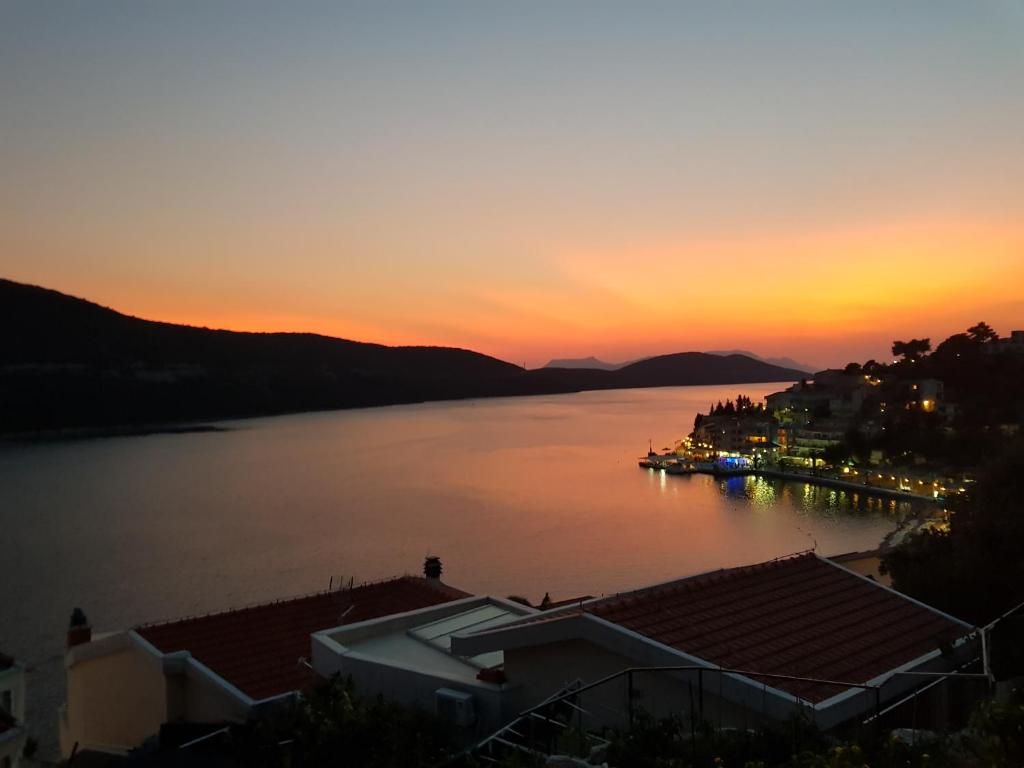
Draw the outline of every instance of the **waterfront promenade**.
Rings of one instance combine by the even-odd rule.
[[[750,470],[748,474],[769,478],[805,482],[819,485],[869,493],[893,498],[912,499],[933,502],[942,500],[929,492],[928,494],[876,485],[861,480],[853,481],[841,477],[807,471],[767,468],[763,469]]]
[[[720,477],[743,476],[747,475],[767,478],[801,482],[853,491],[857,491],[890,498],[909,499],[940,503],[945,500],[945,495],[932,493],[937,481],[924,482],[924,480],[907,478],[907,483],[915,483],[921,487],[922,491],[879,485],[871,482],[870,472],[856,473],[857,480],[848,479],[847,475],[840,476],[813,470],[781,469],[776,467],[725,469],[719,467],[707,468],[699,466],[689,471]],[[897,482],[901,479],[897,476],[875,473],[883,478],[888,477],[891,482]],[[649,466],[645,468],[658,470],[658,466]]]

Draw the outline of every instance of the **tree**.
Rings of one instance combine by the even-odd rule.
[[[977,343],[983,343],[996,340],[998,339],[998,335],[991,326],[982,321],[967,329],[967,334],[971,340]]]
[[[885,366],[873,359],[870,359],[865,362],[862,368],[863,372],[866,374],[878,377],[885,372]]]
[[[860,375],[862,371],[861,365],[855,362],[851,362],[846,365],[844,369],[844,373],[851,375]]]
[[[911,536],[904,544],[883,555],[883,567],[892,575],[894,588],[961,618],[983,624],[1024,600],[1024,441],[1017,440],[1002,457],[991,465],[986,475],[973,485],[965,496],[955,498],[950,501],[951,520],[948,531],[928,531]]]
[[[943,360],[949,360],[966,355],[973,356],[976,352],[977,346],[977,342],[966,333],[959,333],[951,336],[939,344],[936,348],[933,357]]]
[[[825,448],[821,454],[822,460],[828,465],[835,465],[843,462],[850,458],[850,452],[848,447],[843,441],[834,445],[830,445]]]
[[[905,361],[913,362],[918,360],[931,349],[930,339],[926,338],[922,339],[912,339],[906,342],[902,341],[894,341],[892,348],[892,354],[898,357],[902,356]]]

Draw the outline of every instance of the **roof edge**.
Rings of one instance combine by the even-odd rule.
[[[878,582],[824,556],[814,553],[814,556],[834,567],[859,578],[877,588],[884,590],[946,619],[971,631],[976,631],[978,627],[955,617],[933,606],[929,605],[906,594]]]
[[[584,618],[602,625],[644,644],[678,657],[690,664],[703,667],[715,671],[725,669],[720,666],[704,659],[668,645],[659,642],[642,634],[596,615],[584,613]],[[752,686],[759,692],[766,691],[791,703],[805,705],[813,704],[809,700],[801,698],[766,683],[761,683],[746,675],[733,672],[723,672],[736,681]]]
[[[288,596],[271,600],[255,602],[205,613],[185,615],[180,617],[163,619],[142,623],[131,627],[130,631],[148,630],[186,622],[223,616],[271,606],[294,603],[304,600],[330,595],[342,595],[360,588],[405,581],[421,582],[426,586],[439,591],[449,591],[455,600],[473,595],[445,583],[433,584],[423,577],[411,573],[358,583],[348,588],[323,590]]]

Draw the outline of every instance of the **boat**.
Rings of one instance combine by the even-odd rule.
[[[680,475],[685,475],[697,473],[698,471],[697,467],[692,463],[679,461],[668,465],[665,469],[667,474]]]

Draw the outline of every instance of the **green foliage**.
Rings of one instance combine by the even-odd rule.
[[[748,396],[739,393],[735,402],[728,398],[724,404],[720,401],[710,408],[708,415],[715,416],[725,415],[750,416],[762,415],[766,412],[763,403],[756,403]],[[699,421],[695,421],[694,429],[699,425]]]
[[[400,768],[437,765],[457,752],[457,739],[450,727],[434,715],[415,708],[405,707],[380,697],[361,697],[356,695],[351,681],[336,676],[305,699],[273,720],[255,725],[248,738],[239,741],[238,757],[243,764],[258,766],[355,766],[370,768]]]
[[[626,733],[612,734],[606,759],[609,765],[636,768],[941,768],[1024,765],[1024,703],[1019,700],[1003,703],[985,702],[976,709],[965,732],[919,740],[912,744],[884,736],[851,743],[820,732],[808,718],[799,715],[788,722],[758,729],[715,729],[711,724],[692,721],[685,713],[658,720],[638,710],[633,727]],[[239,764],[260,767],[352,766],[389,768],[446,765],[459,752],[456,735],[433,715],[375,698],[361,698],[355,694],[351,682],[336,677],[274,721],[254,724],[233,734],[234,756]],[[528,768],[544,765],[543,759],[521,752],[509,752],[497,764],[506,768]],[[578,753],[582,734],[569,727],[553,747],[562,754]],[[495,763],[466,755],[451,764],[460,768],[474,768]]]
[[[830,742],[806,717],[798,716],[786,723],[756,730],[716,729],[709,723],[693,723],[683,715],[657,720],[640,712],[631,731],[613,738],[608,754],[608,764],[644,768],[687,768],[701,766],[717,767],[768,768],[800,764],[792,761],[803,755],[819,755],[827,752]]]
[[[1006,702],[985,702],[972,715],[970,722],[973,750],[981,760],[983,765],[1016,766],[1024,765],[1024,702],[1019,698]]]
[[[905,361],[915,361],[919,359],[931,349],[930,339],[925,338],[923,339],[912,339],[906,342],[902,341],[894,341],[891,350],[893,355],[899,357],[903,357]]]
[[[913,744],[892,736],[870,737],[857,741],[846,741],[822,733],[804,718],[796,718],[788,723],[757,730],[715,730],[709,725],[698,726],[695,738],[691,738],[689,723],[682,718],[641,719],[632,731],[614,739],[609,754],[609,765],[643,768],[952,768],[1024,765],[1024,707],[1019,703],[982,703],[975,712],[968,729],[960,733],[928,737],[921,734]]]
[[[984,343],[998,339],[998,335],[991,326],[984,322],[980,322],[967,329],[967,336],[975,343]]]

